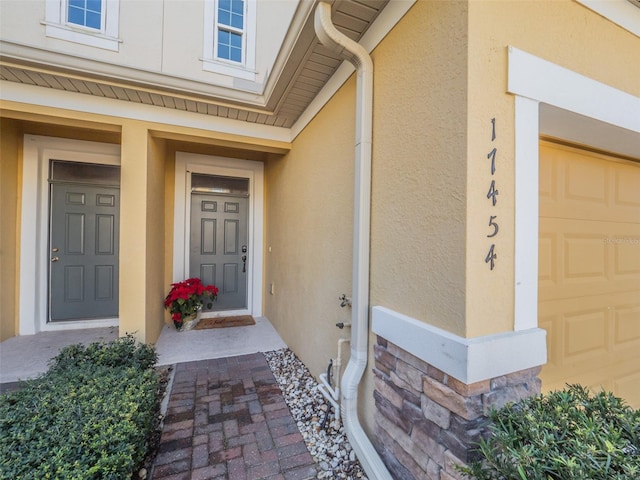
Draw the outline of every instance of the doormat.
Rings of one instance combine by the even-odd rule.
[[[254,325],[256,320],[250,315],[241,315],[239,316],[235,316],[211,318],[204,318],[196,325],[195,330],[209,329],[214,328],[219,328],[232,327]]]

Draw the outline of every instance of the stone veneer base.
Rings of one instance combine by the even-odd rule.
[[[376,435],[375,446],[396,480],[462,480],[466,478],[456,470],[455,465],[467,464],[477,458],[473,449],[476,443],[486,431],[487,421],[486,414],[493,408],[499,408],[508,402],[516,401],[540,393],[541,382],[537,377],[541,367],[535,367],[468,384],[461,381],[420,359],[379,335],[375,349],[375,377]]]

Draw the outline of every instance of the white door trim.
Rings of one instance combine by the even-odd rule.
[[[544,134],[600,149],[637,157],[640,150],[640,98],[572,71],[513,47],[508,48],[508,92],[515,95],[515,283],[514,330],[537,328],[538,289],[538,171],[539,165],[538,144],[540,135]]]
[[[224,315],[247,314],[262,316],[263,257],[264,165],[260,162],[181,152],[176,152],[175,165],[174,231],[173,246],[173,282],[178,282],[188,278],[190,230],[190,203],[191,177],[188,173],[200,173],[212,175],[221,175],[248,178],[250,191],[249,204],[248,244],[250,253],[247,262],[247,270],[249,274],[247,289],[248,306],[246,310],[224,311]],[[220,315],[220,311],[203,314],[204,317]]]
[[[120,145],[32,135],[26,134],[24,140],[22,167],[23,171],[21,205],[20,254],[19,335],[29,335],[41,331],[64,330],[101,327],[118,325],[118,318],[90,320],[48,323],[48,274],[49,258],[48,243],[49,221],[49,190],[48,177],[50,159],[56,159],[90,163],[120,165]]]

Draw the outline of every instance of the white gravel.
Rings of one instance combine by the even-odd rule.
[[[321,469],[316,478],[321,479],[357,479],[366,480],[367,478],[348,440],[341,422],[336,420],[335,413],[318,389],[318,384],[307,368],[289,348],[264,353],[270,367],[283,394],[285,400],[295,420],[310,453]],[[322,428],[322,423],[328,411],[329,416]]]

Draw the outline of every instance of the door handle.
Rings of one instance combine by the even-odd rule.
[[[55,256],[51,258],[51,262],[57,262],[59,261],[59,257]]]
[[[245,273],[246,273],[246,265],[247,255],[242,255],[241,260],[242,258],[243,264],[243,268],[242,272]]]

